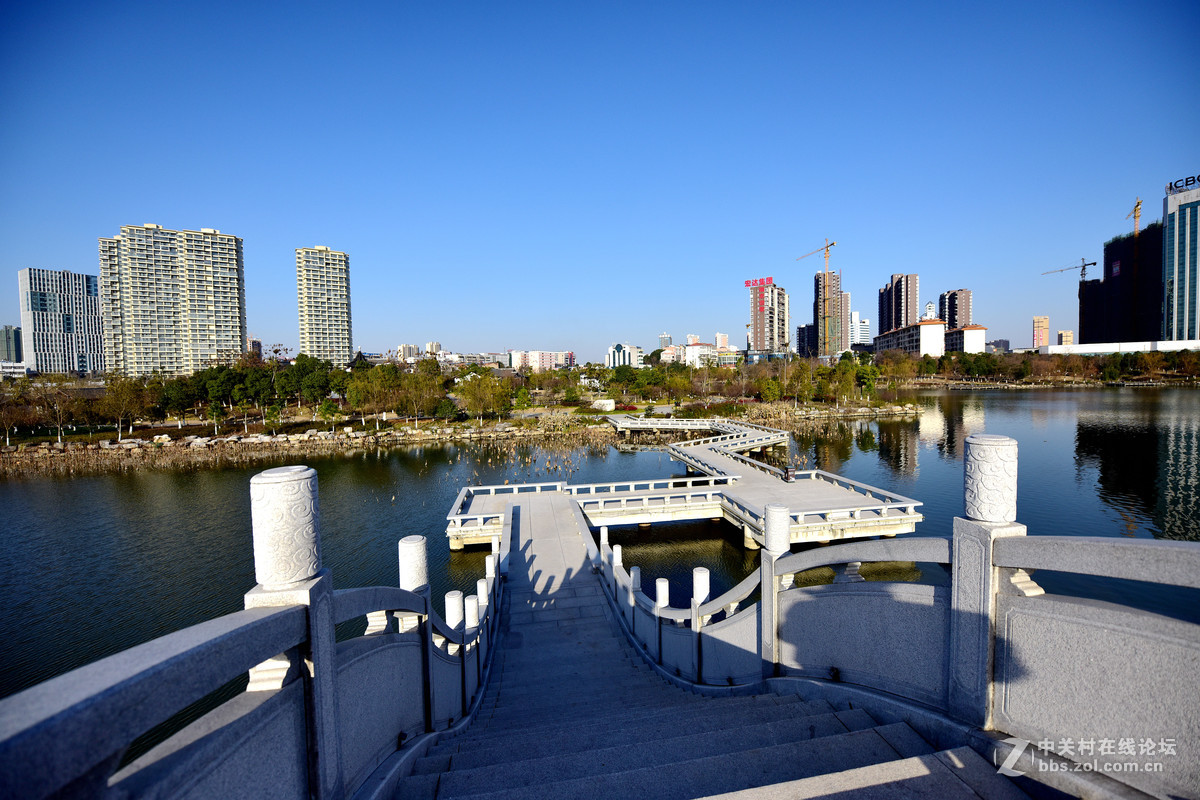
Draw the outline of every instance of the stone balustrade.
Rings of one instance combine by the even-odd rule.
[[[511,529],[511,507],[473,594],[448,593],[444,620],[431,606],[424,537],[410,535],[398,543],[398,586],[336,590],[321,560],[317,474],[306,466],[265,470],[250,481],[256,585],[245,596],[246,609],[160,638],[66,674],[0,701],[0,796],[16,798],[168,795],[181,797],[254,796],[337,798],[387,798],[435,733],[461,724],[480,700],[497,635]],[[248,675],[247,688],[126,764],[125,755],[134,741],[187,707],[219,691],[239,675]],[[335,638],[334,625],[364,618],[366,632],[340,642]]]
[[[748,693],[768,688],[825,692],[909,721],[923,714],[930,737],[955,724],[963,737],[971,731],[992,732],[976,743],[1000,762],[1015,752],[1003,737],[1026,742],[1131,738],[1170,742],[1179,754],[1163,774],[1123,774],[1122,780],[1151,793],[1194,795],[1200,786],[1200,704],[1191,678],[1200,660],[1200,626],[1116,603],[1046,595],[1028,571],[1046,570],[1200,589],[1200,544],[1096,537],[1026,536],[1025,526],[1016,523],[1017,442],[1005,436],[968,436],[964,484],[967,514],[954,520],[952,538],[910,537],[853,542],[790,554],[787,531],[794,518],[783,505],[768,505],[761,521],[766,532],[759,571],[715,599],[697,579],[689,608],[671,608],[667,579],[656,580],[653,597],[643,593],[602,535],[597,551],[605,589],[630,640],[664,678],[708,694]],[[914,562],[948,565],[949,585],[861,579],[860,565],[875,562]],[[834,567],[834,583],[797,586],[797,574],[819,567]],[[1138,759],[1128,753],[1107,755],[1115,771]],[[1021,753],[1026,773],[1038,770],[1030,752]],[[1055,768],[1070,771],[1070,756]]]

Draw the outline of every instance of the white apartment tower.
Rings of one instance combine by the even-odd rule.
[[[23,360],[26,368],[40,373],[101,372],[104,367],[98,276],[65,271],[31,268],[18,270],[19,295]]]
[[[189,374],[217,363],[227,363],[245,351],[247,336],[242,239],[210,228],[174,231],[153,223],[140,226],[122,226],[119,236],[99,239],[100,275],[100,301],[105,365],[110,370],[137,377],[158,371],[168,375]]]
[[[344,366],[354,358],[353,346],[348,255],[325,246],[297,248],[296,261],[299,314],[299,351],[311,357],[331,362],[336,366]]]

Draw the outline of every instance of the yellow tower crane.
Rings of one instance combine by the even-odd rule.
[[[818,344],[818,355],[832,355],[830,331],[832,317],[829,305],[830,300],[829,293],[829,251],[837,242],[830,242],[827,237],[824,246],[816,249],[796,259],[798,261],[820,252],[824,251],[824,267],[822,285],[822,295],[820,305],[820,312],[822,327],[820,340]]]
[[[1135,228],[1134,232],[1135,240],[1138,236],[1140,223],[1140,212],[1142,203],[1139,196],[1138,197],[1132,210],[1127,214],[1126,219],[1132,216],[1135,222]]]

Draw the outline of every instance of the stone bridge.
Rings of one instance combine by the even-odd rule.
[[[1116,603],[1045,594],[1030,569],[1171,585],[1195,597],[1200,587],[1200,544],[1027,534],[1016,520],[1016,442],[978,434],[967,439],[964,513],[943,536],[856,541],[792,554],[793,512],[780,502],[765,505],[759,570],[724,595],[711,598],[706,570],[696,569],[688,607],[672,608],[665,579],[644,591],[639,569],[593,530],[579,503],[561,490],[512,493],[473,594],[450,592],[440,616],[430,602],[422,536],[398,542],[398,586],[336,589],[321,562],[316,475],[304,466],[268,470],[251,480],[256,581],[239,612],[156,639],[0,701],[0,797],[560,798],[634,797],[674,798],[917,797],[1200,797],[1199,625]],[[249,687],[135,759],[124,758],[131,742],[247,672]],[[861,580],[859,565],[880,560],[948,564],[949,585]],[[835,568],[834,583],[812,586],[794,577],[819,565]],[[365,633],[338,640],[335,624],[365,618]]]

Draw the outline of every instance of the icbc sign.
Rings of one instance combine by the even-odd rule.
[[[1171,195],[1183,191],[1191,190],[1200,186],[1200,176],[1190,176],[1167,184],[1165,188],[1166,194]]]
[[[771,285],[773,284],[773,276],[764,278],[745,280],[745,287],[755,287]]]

